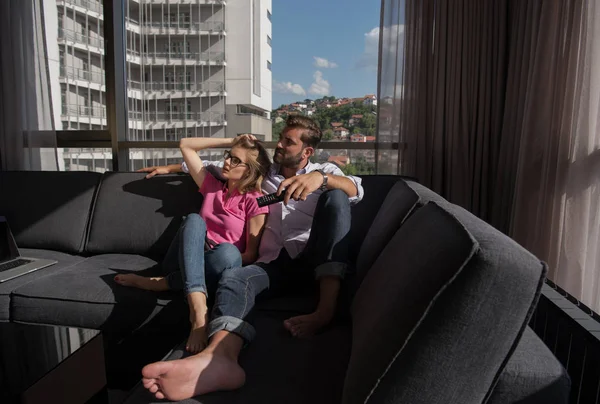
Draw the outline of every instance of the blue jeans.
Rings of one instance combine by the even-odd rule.
[[[259,263],[239,268],[231,268],[223,271],[217,289],[209,326],[209,337],[222,330],[237,333],[247,344],[254,338],[255,330],[245,319],[254,306],[255,300],[258,294],[272,296],[282,295],[301,288],[314,286],[315,277],[328,276],[336,276],[343,277],[348,261],[348,237],[351,221],[350,207],[347,194],[340,190],[332,190],[323,193],[319,199],[313,219],[311,234],[303,252],[294,259],[290,258],[286,250],[282,249],[278,258],[270,263]]]
[[[241,255],[237,247],[228,243],[222,243],[207,251],[204,250],[206,235],[206,223],[199,214],[190,214],[185,219],[172,242],[161,265],[166,277],[170,290],[183,290],[186,295],[193,292],[202,292],[208,296],[208,292],[215,290],[222,273],[229,268],[235,268],[242,265]]]

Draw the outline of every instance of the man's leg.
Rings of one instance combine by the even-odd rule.
[[[351,213],[348,197],[342,190],[332,190],[323,193],[319,199],[316,209],[310,236],[301,258],[305,262],[315,268],[315,275],[319,285],[319,302],[316,310],[312,314],[293,317],[284,322],[284,326],[293,336],[302,337],[310,336],[321,328],[330,323],[335,314],[341,281],[346,271],[348,259],[348,235],[351,223]]]
[[[252,326],[243,320],[254,306],[255,297],[262,291],[269,287],[269,276],[263,267],[255,265],[224,270],[217,290],[212,320],[209,325],[210,342],[208,347],[198,354],[181,360],[153,363],[142,369],[144,386],[159,399],[167,398],[176,401],[215,391],[237,389],[245,383],[245,373],[237,362],[242,346],[253,339],[255,332]]]

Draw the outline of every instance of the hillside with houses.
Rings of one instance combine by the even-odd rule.
[[[338,99],[332,96],[328,96],[314,100],[308,99],[281,106],[272,112],[273,132],[273,139],[277,139],[285,124],[287,117],[291,115],[302,115],[311,117],[318,122],[323,132],[323,141],[332,142],[375,142],[376,121],[377,99],[375,95],[365,95],[364,97],[354,98],[344,98]],[[375,155],[373,150],[324,149],[318,151],[314,159],[319,162],[330,162],[336,164],[347,174],[374,174]]]
[[[279,135],[284,126],[285,119],[290,115],[303,115],[311,117],[317,121],[323,131],[323,141],[375,142],[375,137],[377,97],[371,94],[356,98],[344,98],[338,99],[332,96],[328,96],[314,100],[308,99],[281,106],[272,112],[273,132],[273,139]]]

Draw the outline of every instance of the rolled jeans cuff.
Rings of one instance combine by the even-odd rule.
[[[338,262],[327,262],[320,265],[315,268],[315,277],[317,280],[324,276],[334,276],[339,277],[343,279],[345,275],[347,268],[347,264]]]
[[[219,331],[226,331],[234,333],[241,337],[247,345],[249,343],[254,339],[256,332],[253,326],[241,319],[229,316],[221,316],[210,321],[208,328],[208,336],[209,338]]]

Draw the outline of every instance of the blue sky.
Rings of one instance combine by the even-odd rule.
[[[356,97],[376,93],[378,29],[379,23],[380,2],[376,0],[272,0],[272,44],[273,108],[298,100],[320,98],[324,95],[332,95],[338,97]]]

